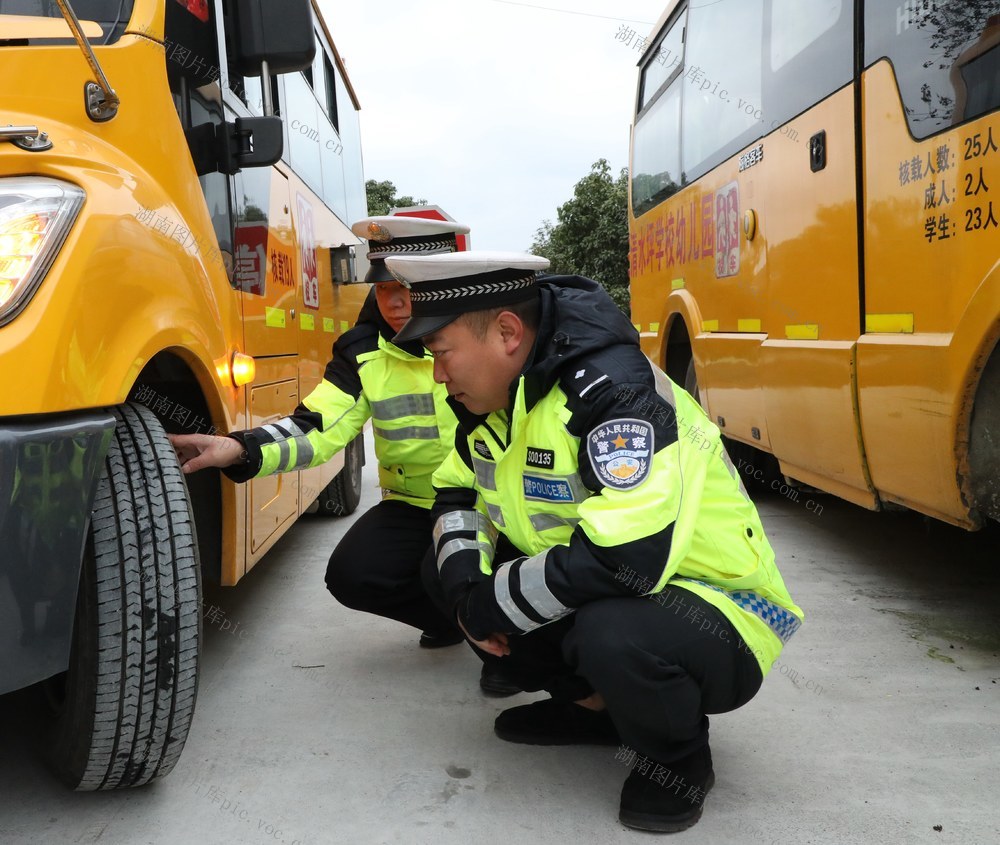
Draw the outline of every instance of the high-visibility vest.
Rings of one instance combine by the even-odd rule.
[[[367,420],[371,417],[380,483],[384,496],[429,509],[433,502],[432,474],[454,446],[456,419],[447,402],[447,389],[433,381],[433,359],[428,355],[416,355],[392,344],[372,326],[357,326],[338,340],[323,380],[288,417],[241,434],[240,438],[248,448],[252,477],[304,469],[324,463],[361,432]]]
[[[789,596],[757,512],[720,440],[720,432],[696,401],[641,355],[638,346],[622,346],[575,362],[548,391],[527,408],[524,374],[519,380],[512,408],[464,424],[468,441],[450,455],[433,478],[439,492],[434,539],[443,585],[472,584],[471,566],[491,575],[498,531],[525,555],[497,570],[488,618],[506,633],[523,633],[560,618],[590,600],[630,594],[656,600],[668,585],[696,593],[726,615],[766,674],[804,615]],[[664,610],[689,615],[695,627],[706,624],[696,606],[675,600]],[[629,374],[625,384],[609,375]]]

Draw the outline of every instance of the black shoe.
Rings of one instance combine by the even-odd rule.
[[[715,783],[710,751],[707,745],[689,756],[670,763],[659,764],[647,758],[639,757],[625,781],[621,795],[619,819],[628,828],[657,832],[678,832],[696,824],[701,817],[705,797]]]
[[[571,702],[548,699],[504,710],[496,719],[494,729],[497,736],[505,741],[537,745],[568,745],[572,744],[619,745],[621,740],[608,712],[591,710]]]
[[[513,681],[501,664],[491,663],[483,663],[480,680],[480,688],[487,695],[494,697],[506,697],[522,692],[521,687]]]
[[[462,642],[466,639],[459,630],[455,628],[436,631],[426,630],[421,633],[419,640],[419,647],[432,649],[455,645]]]

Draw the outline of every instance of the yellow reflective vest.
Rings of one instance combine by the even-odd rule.
[[[437,472],[434,540],[443,588],[455,601],[467,630],[477,639],[495,632],[521,634],[573,612],[584,603],[605,597],[646,596],[654,602],[668,584],[696,593],[721,610],[752,651],[765,674],[804,616],[788,594],[756,510],[720,440],[720,433],[699,405],[641,353],[633,327],[594,282],[577,277],[549,277],[541,284],[543,328],[524,373],[512,387],[509,408],[478,417],[457,406],[461,429],[456,448]],[[496,534],[502,533],[525,556],[494,566]],[[673,612],[693,614],[675,601]],[[705,624],[693,615],[692,625]]]
[[[227,470],[229,477],[239,480],[312,467],[327,461],[361,432],[370,417],[383,496],[430,509],[434,495],[431,480],[433,473],[453,447],[457,420],[447,402],[447,390],[433,381],[433,360],[419,343],[396,346],[389,339],[393,330],[366,305],[367,318],[337,339],[322,381],[289,416],[250,431],[231,434],[246,445],[248,465]]]

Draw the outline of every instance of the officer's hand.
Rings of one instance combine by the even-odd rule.
[[[492,655],[500,657],[511,654],[508,642],[507,635],[503,633],[495,633],[490,635],[484,640],[476,640],[471,637],[462,623],[460,618],[456,617],[456,620],[463,633],[472,644],[481,650]]]
[[[188,474],[207,467],[223,468],[239,463],[244,448],[237,440],[228,437],[200,434],[178,435],[168,434],[184,473]]]

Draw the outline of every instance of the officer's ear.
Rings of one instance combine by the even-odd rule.
[[[499,332],[502,343],[507,354],[514,354],[524,345],[528,333],[525,325],[519,316],[511,311],[501,311],[496,318],[496,326]]]

